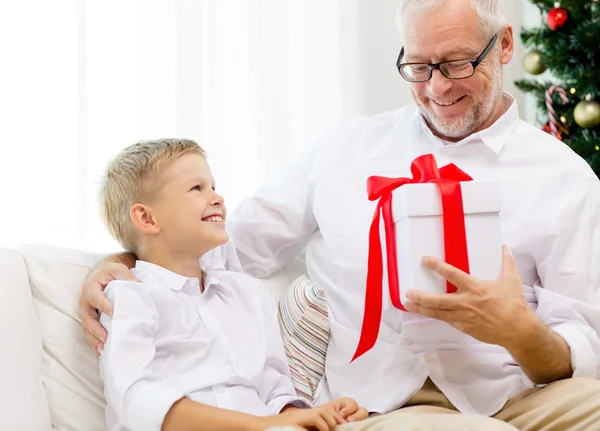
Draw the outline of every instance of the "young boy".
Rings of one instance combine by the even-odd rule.
[[[352,400],[345,398],[314,408],[296,396],[289,374],[279,331],[274,302],[259,280],[235,272],[219,271],[207,274],[200,269],[199,259],[204,253],[229,241],[225,226],[226,213],[223,198],[215,192],[215,185],[203,151],[194,141],[167,139],[137,143],[122,151],[108,168],[101,191],[101,210],[103,218],[112,235],[138,258],[133,272],[141,282],[111,281],[104,293],[115,306],[112,316],[102,314],[101,321],[109,335],[100,358],[100,371],[105,384],[107,428],[112,431],[190,430],[229,431],[238,430],[259,431],[278,426],[291,425],[306,429],[330,430],[347,420],[363,419],[368,414]]]

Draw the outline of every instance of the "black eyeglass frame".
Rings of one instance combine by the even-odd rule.
[[[396,64],[398,71],[402,77],[404,79],[408,82],[416,83],[429,81],[433,75],[433,71],[437,69],[448,79],[466,79],[473,76],[477,67],[482,63],[492,49],[500,34],[499,31],[491,40],[479,56],[475,60],[464,59],[449,60],[433,64],[422,63],[418,62],[402,63],[401,62],[404,55],[404,47],[402,47],[398,58]],[[449,77],[440,66],[449,63],[463,61],[468,62],[472,65],[473,73],[468,76],[457,78]],[[428,78],[423,80],[414,80],[408,79],[401,70],[406,66],[410,66],[412,65],[426,65],[428,68]]]

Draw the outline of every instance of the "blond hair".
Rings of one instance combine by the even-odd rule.
[[[152,197],[159,185],[157,176],[178,159],[187,154],[198,154],[206,158],[206,152],[193,140],[181,139],[161,139],[141,141],[122,150],[110,163],[103,178],[100,191],[100,210],[102,219],[113,237],[128,251],[136,253],[138,249],[138,238],[135,227],[130,216],[130,210],[134,204],[144,202]]]

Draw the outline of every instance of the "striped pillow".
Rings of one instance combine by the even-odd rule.
[[[302,275],[292,283],[279,302],[279,321],[286,354],[290,368],[292,380],[298,396],[312,402],[319,382],[324,374],[325,359],[329,338],[329,327],[327,303],[323,290],[315,287],[306,275]]]

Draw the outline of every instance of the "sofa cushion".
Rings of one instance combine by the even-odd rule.
[[[294,281],[279,302],[279,318],[282,336],[294,386],[298,395],[309,401],[313,400],[319,383],[324,373],[326,352],[329,340],[329,329],[328,310],[324,291],[314,286],[306,275],[302,275]]]
[[[88,344],[81,328],[78,303],[82,284],[90,268],[94,267],[101,256],[98,254],[55,247],[34,245],[25,245],[18,248],[23,255],[29,275],[35,309],[41,325],[44,350],[43,359],[43,379],[48,399],[53,426],[59,430],[82,431],[105,431],[103,383],[100,378],[97,358]]]
[[[0,249],[0,302],[3,308],[0,314],[0,343],[3,353],[0,357],[0,430],[26,430],[47,431],[52,430],[49,409],[42,382],[42,340],[32,301],[26,269],[21,255],[14,250]]]

